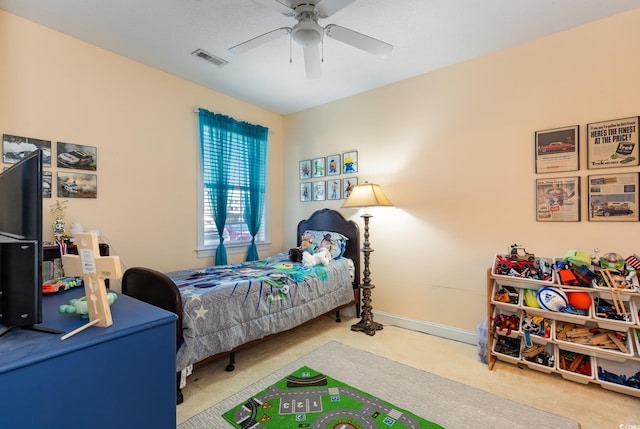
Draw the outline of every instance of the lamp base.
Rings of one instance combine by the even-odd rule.
[[[376,331],[383,329],[383,324],[379,323],[372,320],[361,320],[361,321],[351,326],[351,330],[358,332],[363,332],[370,336],[375,335]]]

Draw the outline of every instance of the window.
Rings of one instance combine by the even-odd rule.
[[[249,246],[247,260],[257,259],[256,244],[264,243],[267,237],[266,224],[264,217],[266,201],[266,161],[268,130],[264,127],[236,121],[231,118],[199,109],[201,168],[200,172],[199,233],[199,249],[206,250],[216,249],[216,264],[226,263],[226,248],[245,247]],[[252,242],[252,230],[256,231],[254,244]],[[221,243],[219,229],[223,230]]]

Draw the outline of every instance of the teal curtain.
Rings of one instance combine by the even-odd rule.
[[[251,261],[259,259],[257,248],[255,242],[255,237],[260,229],[264,211],[266,188],[266,164],[268,133],[268,129],[264,127],[255,125],[245,129],[243,146],[247,152],[247,167],[245,171],[245,180],[248,187],[244,194],[244,219],[252,239],[247,251],[246,261]]]
[[[200,134],[203,165],[204,186],[207,193],[211,212],[214,218],[219,237],[215,260],[216,265],[227,264],[227,255],[223,235],[226,224],[230,190],[235,189],[241,191],[244,208],[243,217],[252,239],[249,245],[246,260],[250,261],[259,259],[255,238],[261,227],[264,210],[266,190],[266,163],[268,136],[268,129],[262,126],[241,122],[226,116],[199,109]]]
[[[219,238],[219,244],[216,249],[215,260],[215,265],[227,265],[227,255],[223,235],[226,223],[231,161],[232,150],[230,145],[224,143],[232,141],[233,126],[234,120],[223,115],[215,114],[204,109],[199,109],[199,118],[201,149],[204,175],[204,188],[208,195],[209,209],[213,216]]]

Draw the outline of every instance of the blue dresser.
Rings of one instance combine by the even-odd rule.
[[[120,294],[111,308],[113,325],[106,328],[92,326],[61,342],[59,335],[16,329],[0,337],[0,425],[3,429],[46,428],[103,428],[107,429],[144,428],[176,428],[175,325],[176,318],[174,314]],[[84,288],[43,297],[43,325],[67,333],[79,327],[88,321],[74,314],[58,314],[58,306],[84,295]]]

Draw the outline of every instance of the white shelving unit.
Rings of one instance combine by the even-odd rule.
[[[488,343],[488,354],[489,368],[493,370],[496,359],[550,374],[558,374],[568,380],[584,384],[595,383],[606,389],[634,396],[640,398],[640,389],[604,380],[599,377],[598,368],[617,375],[623,375],[628,379],[640,373],[640,322],[638,318],[638,307],[640,303],[640,293],[635,289],[621,290],[621,295],[631,319],[626,321],[603,318],[595,312],[595,298],[610,299],[612,295],[605,289],[560,285],[554,275],[549,282],[495,274],[495,265],[487,271],[488,314],[489,320]],[[545,286],[558,287],[566,292],[577,291],[587,292],[591,297],[593,304],[587,315],[579,315],[562,312],[554,312],[527,306],[525,300],[525,290],[536,290]],[[596,329],[606,335],[611,331],[621,348],[609,349],[572,342],[570,338],[564,337],[563,330],[567,331],[573,327],[577,330]],[[507,329],[499,330],[494,320],[501,317]],[[538,348],[530,349],[526,346],[527,341]]]

